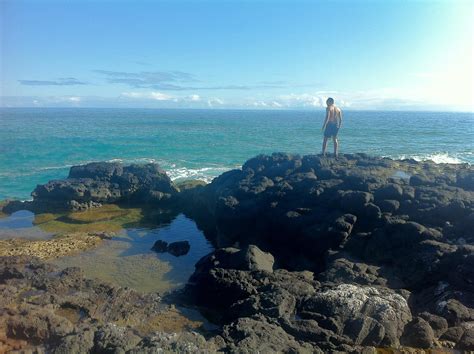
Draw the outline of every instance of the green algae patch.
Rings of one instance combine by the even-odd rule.
[[[54,221],[58,216],[54,214],[48,213],[42,213],[44,214],[39,214],[35,215],[33,222],[33,225],[38,225],[52,221]]]
[[[107,221],[126,217],[131,212],[130,209],[122,209],[115,205],[107,205],[95,210],[94,209],[90,210],[81,212],[74,212],[67,215],[67,219],[77,223],[89,223]]]
[[[113,204],[105,205],[99,208],[81,212],[73,212],[65,214],[40,214],[36,215],[33,223],[44,231],[59,235],[78,232],[106,232],[115,233],[120,231],[127,227],[139,224],[143,217],[142,210],[138,208],[124,208]]]

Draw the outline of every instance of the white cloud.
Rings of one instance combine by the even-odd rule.
[[[127,98],[140,99],[150,99],[158,101],[173,101],[178,100],[174,97],[157,91],[152,91],[150,92],[124,92],[120,95]]]
[[[326,101],[328,97],[333,97],[337,106],[344,108],[367,110],[408,110],[445,109],[450,110],[450,104],[441,100],[430,100],[426,94],[427,90],[418,89],[404,90],[397,88],[386,87],[377,89],[361,91],[317,91],[313,93],[290,93],[264,99],[249,99],[244,105],[259,108],[313,109],[318,108],[322,109],[326,107]],[[465,106],[458,106],[460,110],[473,110]]]
[[[301,106],[313,106],[316,101],[316,97],[310,94],[305,93],[303,94],[295,94],[291,93],[293,94],[279,95],[278,99],[290,106],[296,105]]]
[[[200,99],[202,98],[198,95],[196,94],[192,94],[194,95],[189,96],[189,100],[195,102],[202,100]]]
[[[160,101],[174,100],[174,97],[173,97],[169,95],[158,92],[150,92],[152,93],[150,95],[152,99]]]
[[[77,103],[81,102],[81,97],[73,96],[72,97],[68,97],[67,100],[71,101],[69,102]]]
[[[134,98],[142,98],[144,97],[144,93],[132,92],[124,92],[121,94],[123,97]]]
[[[216,105],[223,105],[224,103],[225,102],[218,98],[212,98],[208,99],[207,103],[209,107],[214,107]]]
[[[276,97],[271,97],[265,100],[250,100],[249,106],[259,107],[282,108],[315,108],[324,107],[327,97],[329,97],[328,93],[319,91],[315,93],[304,93],[298,94],[292,93],[288,94],[280,95]],[[349,105],[345,100],[339,100],[338,104],[342,107]]]

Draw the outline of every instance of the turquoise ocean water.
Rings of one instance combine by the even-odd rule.
[[[246,160],[258,154],[280,151],[304,154],[319,153],[321,149],[323,111],[263,111],[241,110],[193,110],[34,108],[5,108],[0,110],[0,199],[11,198],[28,199],[35,186],[53,179],[66,177],[70,166],[94,161],[159,162],[173,179],[194,178],[209,180],[227,170],[238,167]],[[345,111],[343,126],[340,132],[341,153],[360,152],[397,158],[414,158],[420,160],[433,160],[438,163],[474,163],[474,115],[470,113]],[[331,143],[327,151],[332,152]]]

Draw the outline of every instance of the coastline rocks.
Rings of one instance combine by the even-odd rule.
[[[364,346],[380,346],[397,347],[405,325],[412,319],[406,298],[387,288],[341,284],[337,286],[323,285],[313,279],[313,274],[309,272],[290,272],[278,269],[271,271],[250,269],[239,261],[239,255],[249,251],[233,249],[218,249],[212,254],[203,258],[199,263],[186,288],[186,292],[200,305],[213,312],[213,318],[223,324],[221,336],[226,340],[228,350],[242,345],[249,350],[256,350],[278,346],[285,348],[284,353],[293,350],[297,344],[303,348],[315,351],[340,350],[357,350]],[[256,341],[259,338],[266,338],[265,343]],[[241,269],[233,269],[233,264]]]
[[[241,169],[225,172],[210,183],[189,193],[189,203],[186,207],[187,214],[194,218],[219,247],[253,244],[272,253],[281,267],[319,271],[324,269],[324,259],[326,252],[347,246],[359,257],[365,257],[360,251],[368,255],[375,249],[380,255],[378,262],[391,258],[407,244],[414,253],[418,244],[425,240],[436,240],[443,243],[451,243],[453,239],[468,240],[472,238],[469,226],[474,219],[474,194],[470,189],[460,189],[457,177],[472,175],[471,167],[464,165],[437,165],[433,163],[409,161],[400,161],[357,154],[339,156],[339,160],[313,155],[302,156],[279,153],[260,155],[247,161]],[[400,171],[413,176],[420,172],[433,179],[433,184],[410,185],[408,179],[396,177]],[[342,216],[352,214],[357,219],[345,220],[353,227],[337,230]],[[383,244],[386,237],[399,249],[392,251]],[[377,248],[379,244],[390,251],[385,258]],[[366,238],[353,237],[363,233],[367,234]],[[299,253],[298,261],[293,255]]]
[[[407,345],[431,349],[446,340],[458,348],[469,349],[471,334],[468,324],[473,321],[474,293],[473,273],[474,253],[472,230],[474,226],[474,195],[471,183],[474,174],[470,165],[438,165],[429,162],[399,161],[358,154],[342,155],[338,160],[312,155],[304,156],[276,153],[269,156],[261,155],[247,161],[240,170],[228,171],[204,186],[189,192],[191,204],[185,209],[220,249],[199,261],[187,287],[188,292],[195,295],[196,303],[210,311],[219,312],[217,318],[226,326],[234,326],[238,323],[251,323],[248,319],[259,318],[278,326],[300,343],[305,342],[323,350],[358,351],[367,346],[392,347]],[[273,256],[272,271],[244,266],[238,259],[250,246]],[[302,269],[314,272],[314,277],[301,281],[293,289],[278,279],[284,268],[288,279],[295,279]],[[231,330],[224,337],[237,343],[242,339],[232,338]]]
[[[163,170],[156,164],[134,165],[124,166],[120,163],[97,162],[81,166],[72,166],[68,178],[63,180],[54,180],[42,185],[38,185],[32,193],[33,201],[29,207],[37,211],[70,210],[79,211],[99,206],[103,203],[119,203],[124,202],[138,204],[147,204],[167,201],[179,191]]]
[[[183,292],[183,296],[198,306],[221,327],[210,341],[200,337],[192,342],[193,348],[213,348],[230,352],[282,351],[287,352],[360,352],[383,348],[403,350],[404,346],[426,349],[440,347],[471,350],[473,346],[474,298],[474,192],[472,167],[467,165],[439,165],[411,160],[399,161],[359,154],[341,155],[338,160],[314,155],[304,156],[277,153],[250,158],[240,169],[225,172],[208,184],[185,184],[179,190],[156,165],[123,167],[119,164],[92,164],[71,169],[70,178],[37,187],[32,205],[42,207],[89,208],[106,201],[168,205],[194,219],[217,249],[199,261]],[[163,310],[160,300],[83,279],[77,268],[58,273],[35,261],[21,267],[14,258],[0,266],[0,304],[5,308],[21,300],[20,295],[32,288],[34,295],[29,296],[26,311],[41,316],[34,311],[43,311],[44,322],[58,325],[58,332],[47,332],[37,324],[11,322],[10,340],[24,340],[27,332],[66,352],[69,348],[94,348],[98,351],[112,350],[151,351],[164,343],[175,348],[184,348],[180,343],[138,332],[135,321],[147,319]],[[185,243],[169,244],[158,240],[154,247],[157,252],[169,251],[170,246],[178,256],[189,249]],[[73,332],[56,317],[61,313],[73,314]],[[15,305],[9,316],[21,316],[20,307]],[[95,312],[98,323],[82,322]],[[78,286],[86,286],[86,294],[79,293]]]

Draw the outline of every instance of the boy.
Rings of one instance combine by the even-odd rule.
[[[334,105],[334,99],[330,97],[326,102],[327,106],[326,111],[326,117],[322,129],[324,132],[324,138],[323,142],[322,151],[324,157],[326,153],[327,142],[329,138],[333,137],[334,149],[334,154],[337,159],[338,155],[338,144],[337,135],[340,128],[342,124],[342,112],[339,108]]]

